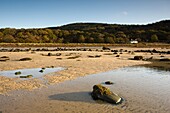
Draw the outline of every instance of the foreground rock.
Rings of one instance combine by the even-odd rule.
[[[103,100],[107,102],[115,104],[119,104],[121,102],[122,98],[116,94],[111,91],[110,90],[110,89],[103,86],[99,84],[100,85],[95,85],[93,86],[93,90],[91,94],[93,99],[95,100],[99,100],[97,99]]]

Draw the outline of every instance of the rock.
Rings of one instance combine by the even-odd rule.
[[[110,48],[108,47],[103,46],[102,49],[105,50],[110,50]]]
[[[160,61],[170,61],[170,59],[168,58],[162,58],[164,59],[160,59]]]
[[[7,56],[2,56],[1,58],[0,56],[0,61],[6,61],[11,59]]]
[[[20,76],[20,78],[32,78],[34,76],[32,75],[29,75],[25,76]]]
[[[143,56],[134,56],[134,60],[142,60],[143,58]]]
[[[68,59],[75,59],[80,57],[82,56],[75,56],[71,57],[66,58]]]
[[[48,53],[47,57],[48,56],[52,56],[52,53]]]
[[[55,58],[58,60],[62,60],[62,58]]]
[[[122,100],[122,98],[116,94],[110,91],[110,89],[105,87],[100,84],[99,85],[95,85],[93,86],[93,90],[91,94],[91,95],[94,100],[98,100],[98,99],[111,103],[115,104],[119,104]]]
[[[43,69],[38,72],[44,73],[43,72],[45,71]]]
[[[110,81],[106,81],[105,84],[109,85],[114,84],[114,83]]]
[[[43,70],[45,70],[45,67],[40,68]]]
[[[95,55],[95,58],[101,57],[101,55]]]
[[[14,75],[20,75],[22,73],[19,71],[14,73],[16,74]]]
[[[97,58],[101,57],[101,55],[97,55],[93,56],[94,55],[88,55],[89,58]]]
[[[115,54],[119,54],[116,52],[112,53]]]
[[[18,61],[26,61],[33,60],[31,58],[22,58]]]
[[[63,54],[59,53],[56,53],[56,56],[61,56]]]
[[[120,55],[116,55],[116,57],[120,57]]]

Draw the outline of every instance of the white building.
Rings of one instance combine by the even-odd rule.
[[[131,40],[130,43],[133,44],[137,44],[139,42],[136,40]]]

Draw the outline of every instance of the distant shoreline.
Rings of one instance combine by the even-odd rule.
[[[0,47],[99,47],[103,46],[112,47],[145,47],[143,48],[150,47],[157,47],[166,48],[170,48],[170,44],[164,43],[145,43],[129,44],[115,44],[99,43],[0,43]]]

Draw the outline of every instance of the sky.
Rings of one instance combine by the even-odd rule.
[[[0,28],[4,28],[8,27],[13,28],[35,28],[54,27],[72,23],[81,22],[89,22],[115,24],[146,24],[156,22],[162,20],[166,20],[170,19],[170,0],[0,0]]]

